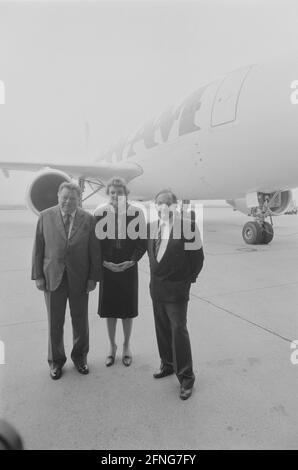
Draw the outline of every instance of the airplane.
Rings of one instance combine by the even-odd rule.
[[[57,203],[57,190],[61,182],[76,178],[83,191],[88,183],[92,189],[91,195],[104,188],[107,180],[114,176],[123,177],[129,186],[132,199],[142,201],[150,200],[161,188],[168,187],[184,200],[224,199],[234,208],[254,218],[243,226],[242,235],[246,244],[269,244],[273,238],[272,216],[284,214],[292,202],[292,189],[298,186],[298,109],[294,94],[297,90],[292,91],[293,83],[298,85],[298,61],[293,55],[239,68],[208,84],[197,89],[175,106],[170,107],[147,122],[126,138],[120,140],[106,150],[94,164],[15,162],[0,161],[0,167],[7,178],[10,170],[39,171],[27,189],[26,203],[36,214]]]

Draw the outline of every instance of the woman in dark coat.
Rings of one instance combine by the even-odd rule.
[[[132,359],[130,347],[130,342],[133,320],[138,314],[138,270],[137,263],[145,252],[146,248],[145,234],[146,226],[144,215],[141,209],[130,205],[127,201],[128,190],[123,178],[113,178],[107,183],[106,192],[110,200],[108,204],[96,210],[95,215],[97,222],[96,231],[97,237],[101,239],[103,266],[103,279],[100,286],[98,312],[99,316],[107,319],[107,327],[110,344],[110,350],[107,356],[105,365],[108,367],[114,364],[117,346],[115,341],[117,318],[122,320],[124,337],[122,361],[125,366],[130,366]],[[137,222],[144,236],[132,240],[129,229],[127,234],[127,229],[131,221]]]

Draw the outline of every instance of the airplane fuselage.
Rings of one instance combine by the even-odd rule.
[[[177,106],[167,110],[156,118],[148,122],[127,139],[110,148],[100,159],[109,162],[131,161],[138,164],[142,169],[142,174],[130,182],[131,194],[144,199],[151,198],[160,188],[169,187],[180,197],[191,199],[223,199],[240,198],[251,192],[270,192],[292,188],[298,186],[298,106],[293,105],[290,100],[291,84],[298,76],[298,61],[289,58],[238,69],[220,79],[200,88],[190,95]]]

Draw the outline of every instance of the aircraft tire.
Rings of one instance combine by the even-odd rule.
[[[262,244],[269,244],[272,240],[274,236],[274,232],[273,228],[271,224],[267,222],[264,222],[263,225],[263,231],[262,240]]]
[[[262,244],[263,242],[263,232],[264,232],[261,226],[258,222],[254,221],[250,221],[245,224],[242,231],[242,235],[245,242],[245,243],[250,244]]]

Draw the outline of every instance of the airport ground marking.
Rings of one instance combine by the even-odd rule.
[[[195,294],[191,293],[190,295],[193,297],[197,298],[197,299],[207,303],[218,309],[227,313],[243,321],[259,328],[287,342],[293,343],[292,342],[293,340],[286,337],[274,331],[248,319],[230,310],[220,306],[204,297],[201,297]]]
[[[257,323],[249,320],[239,314],[236,313],[219,305],[204,297],[201,297],[191,292],[190,296],[207,303],[218,309],[223,311],[239,319],[259,328],[278,337],[283,340],[287,342],[292,343],[294,340],[286,337],[276,332]],[[139,268],[140,271],[148,275],[149,277],[149,272],[142,268]]]

